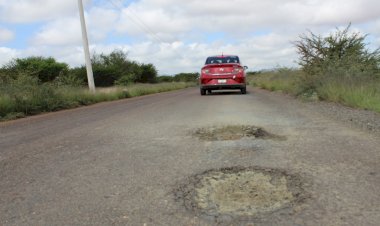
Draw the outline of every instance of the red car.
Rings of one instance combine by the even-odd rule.
[[[242,66],[239,57],[235,55],[223,55],[219,56],[211,56],[206,59],[205,65],[201,68],[200,83],[200,91],[201,95],[205,95],[206,91],[210,93],[214,90],[239,89],[242,94],[246,94],[246,81],[245,70],[249,67],[245,66]]]

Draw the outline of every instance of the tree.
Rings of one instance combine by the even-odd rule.
[[[300,56],[300,60],[299,63],[307,74],[312,75],[322,75],[327,76],[333,70],[339,69],[341,71],[340,76],[346,75],[351,76],[367,74],[368,75],[379,75],[380,57],[380,53],[379,48],[372,52],[366,48],[366,44],[365,41],[366,35],[362,35],[358,32],[350,32],[350,24],[345,29],[341,30],[340,29],[326,37],[314,34],[310,30],[309,34],[300,36],[300,40],[294,43]]]
[[[157,72],[156,67],[152,64],[140,64],[134,61],[127,60],[127,53],[120,50],[115,50],[108,55],[104,54],[93,54],[92,60],[93,66],[95,84],[98,86],[111,86],[115,84],[120,85],[126,85],[131,83],[135,83],[139,82],[144,83],[149,83],[156,82]]]
[[[68,70],[68,65],[65,63],[56,62],[55,58],[49,57],[48,58],[37,56],[25,58],[22,59],[18,58],[12,61],[2,69],[7,72],[14,75],[21,74],[26,74],[32,76],[36,78],[41,82],[48,82],[52,81],[61,75],[67,74]]]
[[[153,83],[157,82],[157,71],[154,65],[152,64],[143,64],[139,67],[141,67],[141,74],[139,79],[138,82],[145,83]]]

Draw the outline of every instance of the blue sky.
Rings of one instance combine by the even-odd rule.
[[[116,49],[126,51],[130,59],[145,63],[153,63],[161,74],[173,74],[181,72],[198,72],[207,56],[221,53],[238,55],[251,70],[267,69],[279,66],[296,67],[298,57],[292,42],[298,40],[299,35],[310,30],[318,34],[326,35],[334,31],[335,27],[345,27],[351,22],[353,31],[369,34],[367,41],[372,43],[368,46],[373,49],[380,46],[380,2],[376,0],[275,0],[268,1],[248,0],[189,0],[185,1],[171,0],[83,0],[85,4],[85,12],[91,52],[108,53]],[[64,1],[58,0],[20,0],[14,1],[0,0],[0,64],[3,65],[12,59],[30,56],[53,56],[59,61],[68,63],[72,67],[84,64],[77,0]]]

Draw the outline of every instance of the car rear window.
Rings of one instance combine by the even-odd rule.
[[[240,63],[239,60],[240,59],[236,56],[222,56],[220,57],[208,57],[205,64],[212,64],[229,63]]]

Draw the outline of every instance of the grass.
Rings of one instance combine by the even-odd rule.
[[[8,120],[37,114],[44,112],[49,112],[64,109],[74,108],[79,106],[88,105],[100,102],[109,101],[163,92],[185,88],[196,85],[192,83],[176,82],[174,83],[144,84],[137,84],[124,87],[100,88],[94,93],[89,92],[87,88],[80,87],[56,86],[49,84],[44,84],[40,85],[34,84],[24,84],[0,85],[0,121]]]
[[[369,80],[357,79],[339,80],[335,79],[325,83],[317,89],[318,94],[320,98],[326,100],[341,103],[348,106],[380,112],[380,80]]]
[[[257,74],[248,76],[248,80],[249,84],[265,89],[273,91],[280,91],[296,95],[300,92],[299,80],[303,73],[300,71],[288,69],[279,69],[277,70],[264,72]]]
[[[380,112],[380,78],[371,78],[367,76],[347,77],[341,77],[336,75],[319,79],[317,85],[311,90],[307,83],[308,81],[302,71],[287,69],[282,69],[265,72],[249,76],[249,83],[255,86],[273,91],[280,91],[298,96],[304,99],[317,99],[335,102],[351,107],[370,110]]]
[[[149,84],[138,84],[126,87],[129,97],[133,97],[151,94],[156,93],[165,92],[174,90],[181,89],[193,86],[195,86],[195,83],[177,82],[172,83]]]

